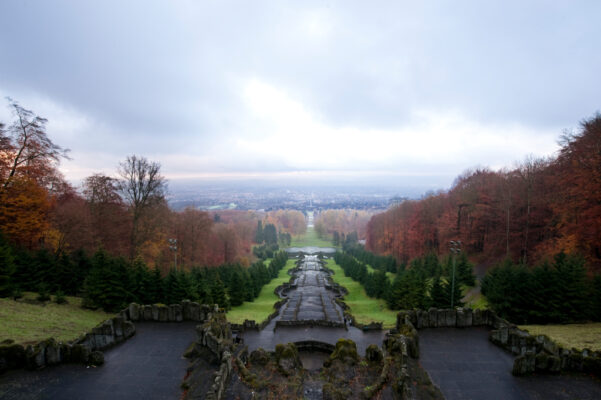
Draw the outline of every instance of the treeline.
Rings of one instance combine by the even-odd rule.
[[[482,283],[482,293],[486,296],[491,307],[501,316],[515,323],[522,324],[558,323],[579,322],[589,320],[601,321],[601,276],[589,277],[586,270],[585,261],[582,257],[560,253],[554,257],[553,262],[545,262],[533,268],[528,268],[523,265],[514,263],[508,260],[489,270]]]
[[[356,245],[358,241],[358,235],[356,231],[351,232],[347,234],[343,232],[334,231],[332,235],[332,245],[337,246],[347,247]]]
[[[287,232],[278,231],[274,224],[268,223],[263,226],[263,220],[257,221],[257,226],[255,234],[255,241],[258,245],[253,248],[253,254],[260,259],[264,260],[273,257],[273,254],[279,250],[279,246],[290,246],[291,240],[291,234]]]
[[[191,266],[215,266],[228,263],[239,263],[248,267],[252,262],[251,246],[255,238],[255,228],[258,220],[268,220],[284,234],[294,233],[304,229],[304,215],[297,211],[284,210],[266,214],[247,211],[223,211],[211,213],[191,208],[178,212],[171,210],[166,202],[167,180],[162,176],[160,164],[135,155],[129,156],[117,166],[114,176],[97,173],[84,179],[81,187],[74,187],[67,182],[58,169],[60,162],[68,157],[68,151],[51,140],[46,130],[47,120],[9,99],[14,121],[5,124],[0,121],[0,231],[11,244],[32,251],[45,249],[57,256],[81,250],[91,255],[100,247],[113,256],[121,256],[131,261],[140,256],[150,267],[156,266],[164,273],[174,266],[174,251],[177,255],[178,265]],[[177,245],[171,245],[168,239],[176,239]]]
[[[90,257],[82,250],[69,254],[65,252],[56,255],[43,248],[33,252],[13,248],[0,238],[0,297],[20,297],[23,291],[34,291],[42,293],[57,293],[84,296],[84,306],[95,308],[102,308],[107,311],[115,311],[132,301],[144,304],[162,303],[167,304],[178,303],[185,299],[210,304],[217,304],[225,308],[239,305],[246,301],[251,301],[257,297],[262,287],[273,279],[285,265],[288,258],[285,252],[277,252],[267,267],[262,260],[247,267],[237,264],[228,264],[215,267],[194,267],[187,271],[171,269],[164,277],[158,268],[149,268],[140,257],[130,261],[123,257],[113,256],[104,250],[98,250]]]
[[[386,272],[397,273],[399,266],[396,259],[390,255],[384,256],[378,255],[366,250],[364,246],[355,244],[344,247],[344,251],[351,255],[361,262],[368,265],[377,270],[382,270]]]
[[[374,213],[362,210],[346,209],[342,209],[336,210],[332,209],[328,209],[316,215],[314,223],[314,228],[319,237],[333,237],[334,234],[338,235],[338,240],[346,235],[353,233],[360,239],[365,238],[367,224],[373,214]]]
[[[300,235],[305,233],[307,225],[305,216],[301,211],[295,210],[277,210],[268,212],[264,220],[264,225],[271,224],[277,227],[279,232],[283,234],[294,235]]]
[[[372,217],[367,228],[367,248],[379,254],[389,254],[404,262],[429,252],[446,253],[449,240],[461,240],[467,253],[488,264],[507,258],[523,264],[533,264],[560,252],[582,254],[591,270],[598,271],[601,267],[601,172],[601,114],[582,122],[578,131],[561,136],[561,147],[556,157],[545,159],[528,158],[515,168],[496,171],[482,168],[467,172],[457,178],[449,191],[434,193],[420,200],[406,200],[385,212]]]
[[[335,257],[336,263],[341,266],[345,274],[354,280],[362,284],[368,296],[383,299],[387,302],[388,307],[393,310],[419,308],[426,309],[430,307],[445,308],[452,306],[461,306],[461,286],[474,286],[475,280],[472,266],[464,254],[460,254],[455,261],[455,285],[452,284],[453,258],[449,257],[442,261],[433,253],[415,259],[408,265],[399,263],[392,283],[386,273],[392,264],[387,257],[381,257],[378,262],[371,266],[375,272],[370,272],[365,262],[360,261],[349,252],[336,252]],[[357,246],[353,251],[365,260],[370,259],[378,260],[378,256],[371,256]]]

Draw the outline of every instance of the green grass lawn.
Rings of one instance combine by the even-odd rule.
[[[332,241],[328,239],[319,238],[316,232],[313,227],[307,227],[307,230],[305,234],[291,237],[292,239],[290,247],[306,247],[310,246],[319,247],[334,247]]]
[[[595,351],[601,351],[601,323],[588,323],[584,324],[548,325],[527,325],[519,326],[520,329],[526,330],[533,335],[546,335],[558,344],[568,349],[575,348],[581,350],[585,348]]]
[[[485,296],[481,292],[479,284],[473,287],[462,285],[461,289],[464,296],[462,300],[464,302],[465,306],[474,309],[484,309],[489,308],[488,302]]]
[[[350,308],[351,313],[359,323],[366,324],[373,322],[383,322],[383,328],[388,329],[393,328],[396,323],[396,318],[397,312],[388,309],[384,300],[372,298],[368,297],[364,289],[360,283],[352,280],[352,278],[345,276],[341,267],[335,263],[333,259],[327,259],[327,267],[334,271],[333,280],[348,290],[349,294],[344,297],[344,301]]]
[[[227,312],[227,318],[229,322],[240,324],[246,319],[255,321],[259,323],[265,320],[274,310],[274,305],[280,298],[274,292],[275,288],[283,283],[288,282],[291,276],[286,272],[295,267],[296,259],[289,259],[284,267],[279,272],[278,276],[262,288],[257,298],[251,302],[245,302],[241,305],[233,308]]]
[[[66,296],[68,304],[57,304],[53,302],[39,303],[34,302],[37,294],[26,291],[23,298],[16,301],[5,298],[0,299],[0,340],[11,339],[18,343],[26,344],[33,343],[52,337],[60,341],[68,341],[76,338],[101,322],[114,316],[102,311],[97,311],[81,308],[81,298]]]
[[[396,277],[396,274],[391,272],[385,272],[386,277],[387,276],[391,283],[393,282]],[[375,273],[376,271],[373,267],[368,264],[365,264],[369,273]]]

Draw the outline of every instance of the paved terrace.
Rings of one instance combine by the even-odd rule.
[[[482,327],[462,328],[443,328],[423,329],[419,331],[420,349],[420,363],[430,375],[434,383],[439,386],[447,400],[479,399],[494,400],[535,400],[601,399],[601,384],[595,379],[581,375],[538,375],[526,377],[514,377],[511,373],[514,356],[491,343],[488,339],[488,329]]]
[[[37,371],[13,370],[0,376],[0,399],[5,400],[84,400],[115,400],[136,399],[155,400],[179,399],[182,393],[180,386],[186,373],[188,361],[181,356],[188,346],[196,339],[195,322],[167,323],[142,322],[136,324],[136,334],[129,340],[105,352],[105,364],[96,368],[90,368],[77,364],[64,364]]]

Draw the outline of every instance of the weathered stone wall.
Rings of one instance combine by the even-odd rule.
[[[585,349],[581,351],[574,349],[566,349],[558,345],[545,335],[539,335],[535,336],[512,325],[506,325],[490,332],[490,338],[492,342],[517,356],[514,362],[512,373],[516,375],[523,375],[536,372],[544,372],[557,373],[563,371],[571,371],[587,373],[601,376],[601,352]]]
[[[289,326],[319,326],[330,327],[343,328],[345,327],[344,323],[332,321],[320,320],[296,320],[284,321],[278,320],[280,321],[276,321],[276,327]]]
[[[222,399],[227,385],[227,382],[232,372],[232,365],[235,358],[232,354],[237,350],[234,345],[230,326],[223,313],[215,313],[202,325],[196,327],[198,338],[196,345],[201,346],[209,350],[220,362],[219,367],[213,376],[213,382],[206,393],[198,393],[200,389],[192,379],[186,379],[183,384],[190,388],[186,394],[185,399],[191,399],[202,398],[210,400],[218,400]],[[193,371],[190,375],[191,378],[195,375]]]
[[[104,359],[102,351],[125,341],[135,334],[135,326],[133,322],[144,321],[172,322],[191,321],[204,322],[219,310],[216,306],[202,305],[188,301],[184,301],[180,304],[166,305],[140,305],[133,303],[113,317],[108,319],[73,341],[63,343],[51,338],[32,345],[25,346],[8,341],[0,345],[0,373],[10,369],[25,368],[36,369],[61,363],[84,363],[97,365],[103,363]]]
[[[509,324],[508,322],[500,318],[492,310],[473,310],[469,308],[443,309],[430,308],[429,310],[402,310],[397,315],[397,330],[404,321],[407,316],[415,328],[420,329],[425,328],[456,327],[460,328],[476,326],[489,326],[495,328]]]
[[[399,373],[393,378],[397,381],[392,384],[399,399],[410,399],[414,398],[410,389],[411,385],[409,373],[409,366],[408,361],[409,357],[416,358],[419,356],[412,353],[411,349],[414,345],[415,341],[415,337],[410,337],[403,333],[387,333],[384,342],[384,347],[389,355],[395,358],[400,364]],[[385,375],[378,380],[377,384],[384,381]],[[367,395],[371,395],[371,393],[364,393]],[[383,373],[385,372],[386,368],[384,368]],[[403,330],[406,330],[403,325]]]
[[[105,361],[101,351],[116,344],[123,342],[135,334],[135,325],[120,314],[103,322],[87,333],[72,341],[65,343],[59,342],[52,338],[47,339],[32,345],[24,346],[20,344],[16,344],[9,340],[0,345],[0,373],[10,369],[24,368],[35,369],[62,363],[84,363],[98,365]]]
[[[190,321],[203,322],[209,319],[212,314],[220,311],[216,305],[209,305],[192,302],[186,300],[179,304],[166,305],[162,304],[146,305],[141,305],[132,303],[124,310],[119,314],[134,322],[143,321],[168,322],[175,322]]]
[[[596,352],[586,349],[581,351],[574,349],[565,349],[555,343],[545,335],[534,336],[525,331],[521,330],[515,325],[500,317],[492,310],[473,310],[468,308],[446,309],[439,309],[431,308],[427,310],[412,310],[400,311],[397,315],[396,329],[402,333],[410,325],[418,329],[425,328],[452,327],[462,328],[476,326],[486,326],[492,328],[489,335],[491,342],[517,356],[513,366],[513,375],[523,375],[536,372],[546,372],[557,373],[561,371],[573,371],[594,374],[601,377],[601,352]]]

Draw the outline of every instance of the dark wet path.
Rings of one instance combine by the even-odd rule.
[[[182,356],[188,345],[196,339],[195,322],[171,323],[157,323],[145,322],[136,324],[136,335],[126,342],[105,352],[105,364],[97,368],[87,368],[81,365],[61,365],[38,371],[11,371],[0,376],[0,400],[29,399],[75,400],[80,399],[92,400],[101,399],[115,400],[128,399],[178,399],[181,395],[180,385],[185,374],[188,363]]]
[[[439,328],[419,330],[420,346],[420,363],[430,375],[434,383],[439,386],[447,400],[465,399],[508,400],[547,399],[601,399],[601,383],[589,377],[577,375],[541,375],[517,378],[512,375],[513,356],[488,341],[488,330],[484,328],[457,329],[451,328]]]

